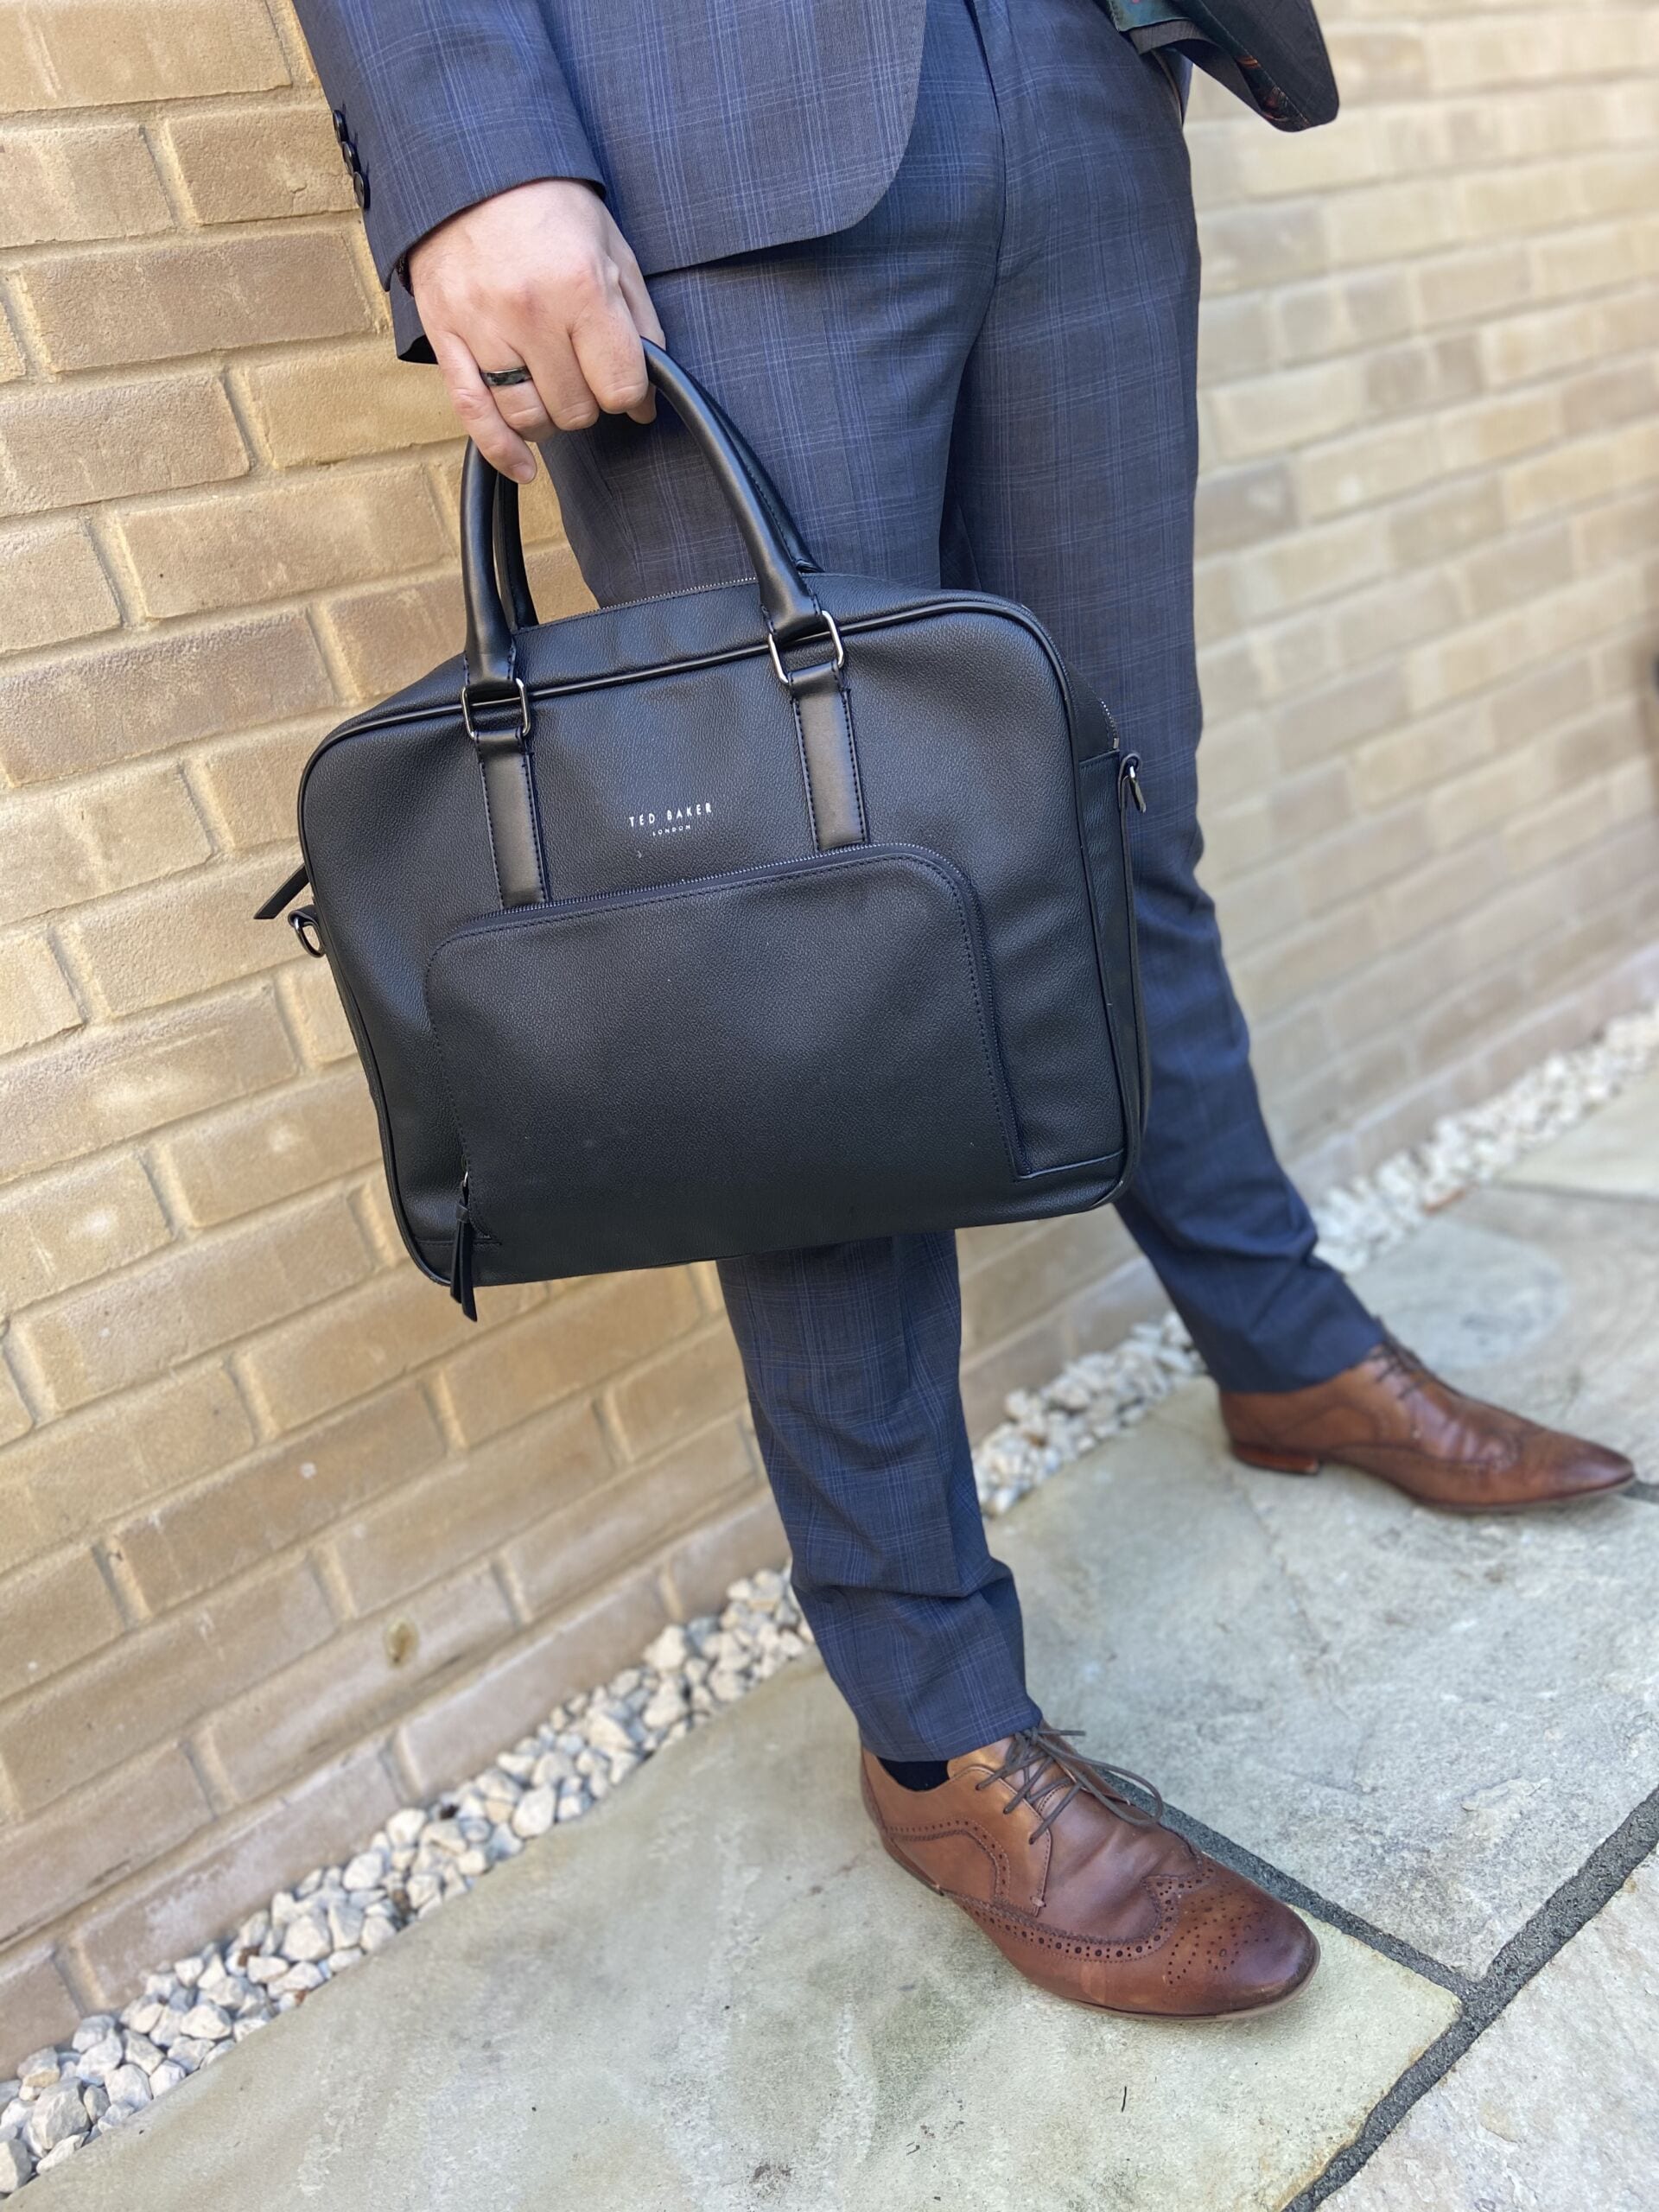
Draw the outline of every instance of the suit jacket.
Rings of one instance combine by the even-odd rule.
[[[893,179],[908,138],[917,97],[927,0],[296,0],[381,274],[390,290],[400,354],[431,359],[399,266],[409,248],[451,214],[524,181],[553,176],[582,179],[602,189],[645,275],[847,229],[876,204]],[[1284,128],[1319,120],[1319,71],[1330,79],[1310,0],[1179,0],[1183,14],[1129,0],[1119,22],[1197,30],[1200,60],[1220,42],[1261,75],[1262,54],[1281,84],[1316,62],[1307,89],[1279,107],[1254,101]]]

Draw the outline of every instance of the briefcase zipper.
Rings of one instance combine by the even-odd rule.
[[[458,1193],[450,1286],[450,1294],[469,1320],[477,1322],[473,1262],[474,1232],[469,1205],[470,1171],[463,1173]]]

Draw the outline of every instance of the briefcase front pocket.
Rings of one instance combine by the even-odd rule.
[[[531,1281],[1007,1218],[1024,1167],[974,893],[948,861],[918,848],[858,846],[726,874],[510,911],[466,925],[439,945],[426,970],[426,1001],[465,1164],[469,1274],[481,1284]]]

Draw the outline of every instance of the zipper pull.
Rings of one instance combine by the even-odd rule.
[[[450,1288],[450,1294],[469,1320],[475,1322],[478,1319],[474,1290],[473,1267],[474,1229],[469,1210],[469,1173],[463,1173],[458,1196]]]
[[[1144,815],[1147,810],[1147,803],[1140,777],[1141,756],[1137,753],[1130,753],[1123,759],[1119,771],[1121,786],[1126,785],[1138,812]]]

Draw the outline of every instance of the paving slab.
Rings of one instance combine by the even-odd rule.
[[[1427,1512],[1382,1484],[1334,1469],[1311,1481],[1246,1470],[1227,1456],[1209,1384],[1179,1391],[1152,1421],[1029,1498],[994,1535],[1025,1592],[1030,1679],[1052,1721],[1089,1730],[1084,1748],[1154,1777],[1173,1802],[1344,1906],[1447,1965],[1476,1975],[1659,1779],[1659,1507],[1630,1498],[1538,1514],[1469,1520]],[[1370,1273],[1363,1287],[1400,1333],[1456,1380],[1548,1419],[1571,1420],[1656,1459],[1651,1347],[1659,1328],[1659,1211],[1529,1192],[1479,1192]]]
[[[1618,1098],[1597,1110],[1575,1128],[1512,1166],[1500,1179],[1509,1184],[1618,1195],[1659,1202],[1659,1071],[1635,1083]]]
[[[857,1802],[853,1726],[815,1659],[782,1674],[720,1722],[663,1754],[590,1817],[549,1837],[176,2092],[156,2113],[92,2146],[38,2183],[37,2212],[174,2212],[181,2203],[242,2212],[322,2202],[333,2212],[427,2212],[445,2202],[531,2209],[557,2202],[632,2212],[916,2212],[938,2202],[957,2211],[1268,2212],[1315,2176],[1398,2074],[1447,2025],[1457,2008],[1446,1992],[1333,1929],[1321,1929],[1325,1963],[1306,1991],[1279,2012],[1234,2024],[1143,2024],[1082,2011],[1023,1984],[964,1916],[913,1883],[880,1853]]]
[[[1499,2208],[1510,2212],[1653,2212],[1659,2154],[1659,1871],[1649,1859],[1584,1929],[1521,1991],[1452,2070],[1419,2102],[1351,2183],[1329,2200],[1332,2212],[1425,2212],[1425,2208]]]

